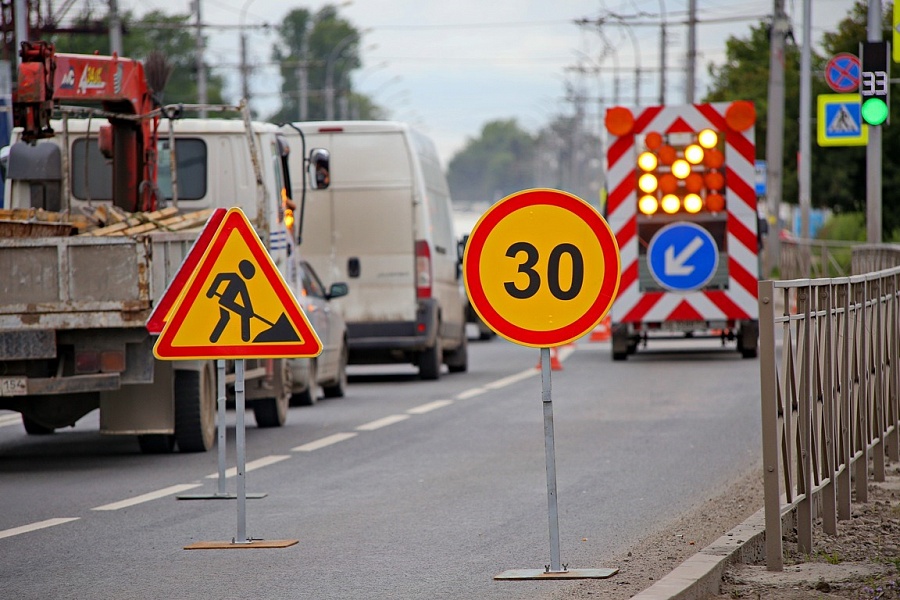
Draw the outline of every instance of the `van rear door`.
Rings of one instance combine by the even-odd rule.
[[[415,282],[414,190],[410,151],[402,131],[363,132],[336,131],[307,134],[307,146],[327,148],[331,154],[331,185],[327,190],[313,191],[308,195],[302,252],[328,285],[336,281],[346,281],[351,291],[341,302],[344,319],[348,323],[415,321],[417,306]]]

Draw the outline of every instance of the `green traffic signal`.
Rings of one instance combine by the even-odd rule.
[[[888,108],[886,103],[882,98],[876,97],[870,97],[863,102],[861,108],[861,115],[863,120],[869,125],[876,126],[883,124],[886,120],[888,116]]]

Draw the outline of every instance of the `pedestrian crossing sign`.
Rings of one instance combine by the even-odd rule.
[[[167,319],[153,350],[156,358],[171,360],[194,359],[313,357],[321,354],[322,344],[267,251],[243,212],[233,207],[225,215]]]
[[[868,127],[862,120],[859,94],[820,94],[817,101],[817,141],[820,146],[863,146],[868,144]]]

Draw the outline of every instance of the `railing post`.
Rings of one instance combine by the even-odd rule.
[[[851,371],[851,354],[853,347],[850,324],[850,311],[852,286],[849,280],[837,289],[837,304],[841,307],[843,317],[840,324],[840,334],[843,344],[840,352],[841,360],[839,368],[839,399],[838,452],[839,450],[837,485],[838,515],[839,520],[850,520],[851,498],[851,458],[853,454],[851,426],[852,404],[854,383]]]
[[[798,398],[798,418],[800,454],[798,458],[799,473],[797,482],[803,487],[799,491],[803,496],[797,507],[797,522],[798,550],[808,555],[812,550],[813,506],[812,481],[811,428],[811,415],[812,405],[811,394],[812,360],[812,339],[814,332],[814,321],[812,316],[811,288],[808,284],[798,292],[798,313],[803,313],[803,347],[801,359],[801,374]]]
[[[778,571],[783,570],[783,558],[779,471],[778,379],[775,346],[775,293],[774,282],[770,280],[759,281],[758,287],[760,347],[759,359],[760,363],[762,436],[766,545],[766,565],[769,570]]]
[[[834,372],[836,363],[835,342],[835,319],[833,283],[818,286],[817,307],[824,321],[824,378],[822,394],[823,403],[824,437],[822,441],[824,448],[825,471],[828,475],[828,483],[822,488],[823,530],[830,535],[836,535],[837,529],[836,482],[835,483],[836,457],[835,413],[839,406],[838,394],[836,390]]]

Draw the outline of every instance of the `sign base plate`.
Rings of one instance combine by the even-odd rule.
[[[186,494],[175,496],[179,500],[228,500],[237,498],[237,494],[233,493],[209,493],[205,494]],[[245,495],[246,499],[259,499],[267,497],[267,493],[246,493]]]
[[[184,547],[185,550],[209,549],[237,549],[284,548],[292,546],[299,543],[299,540],[293,539],[288,539],[284,540],[252,540],[243,543],[239,543],[232,541],[203,541],[194,543]]]
[[[550,580],[573,579],[605,579],[610,577],[618,572],[618,568],[596,568],[594,569],[569,569],[562,571],[548,571],[544,569],[513,569],[502,572],[494,577],[495,580]]]

